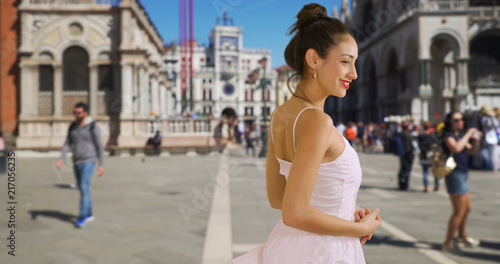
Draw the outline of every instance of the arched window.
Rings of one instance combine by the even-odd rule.
[[[89,70],[88,65],[89,61],[89,57],[87,53],[83,48],[77,47],[70,47],[64,52],[63,56],[63,60],[64,82],[63,89],[66,91],[89,91]]]
[[[86,51],[82,47],[73,46],[64,51],[63,56],[63,111],[63,115],[71,115],[75,104],[79,102],[88,103],[89,81],[89,57]]]

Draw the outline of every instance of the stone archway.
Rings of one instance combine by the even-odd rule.
[[[225,115],[228,118],[232,117],[237,118],[237,116],[236,112],[233,108],[229,107],[227,107],[222,111],[221,115]]]
[[[430,101],[429,108],[429,112],[432,116],[436,116],[436,114],[443,116],[452,110],[458,110],[458,107],[456,99],[454,95],[457,87],[457,57],[458,52],[455,48],[455,44],[450,41],[450,36],[442,36],[438,35],[433,40],[430,47],[431,63],[431,71],[430,81],[433,92],[433,96]]]

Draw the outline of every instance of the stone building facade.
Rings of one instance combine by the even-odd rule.
[[[166,112],[167,99],[166,94],[171,85],[163,68],[163,42],[156,29],[138,0],[22,0],[18,7],[20,27],[18,57],[20,72],[19,90],[20,94],[19,120],[17,148],[56,148],[62,145],[70,123],[73,119],[72,112],[73,107],[78,101],[89,103],[89,114],[95,118],[103,133],[104,140],[108,145],[129,146],[143,145],[154,130],[159,128],[158,117]]]
[[[334,99],[329,100],[332,115],[343,121],[367,121],[382,122],[385,117],[392,115],[412,115],[416,121],[436,121],[452,110],[465,111],[487,105],[491,107],[500,106],[500,54],[497,47],[500,42],[500,8],[492,1],[446,0],[406,0],[402,1],[388,0],[352,0],[352,15],[344,13],[344,20],[352,30],[359,45],[359,57],[357,62],[358,78],[353,84],[346,97],[340,100]]]
[[[164,57],[165,65],[165,70],[172,78],[172,92],[169,96],[172,102],[169,114],[188,112],[197,113],[202,116],[212,116],[217,118],[226,110],[234,111],[240,120],[246,120],[250,122],[260,120],[264,110],[268,115],[274,110],[276,101],[276,74],[271,67],[271,52],[267,50],[261,50],[247,49],[243,47],[243,34],[241,26],[228,25],[226,19],[223,24],[216,24],[210,34],[208,47],[194,42],[192,62],[193,66],[192,93],[187,84],[186,97],[187,102],[182,103],[182,81],[181,77],[182,53],[186,48],[177,44],[167,47]],[[261,87],[261,78],[266,77],[267,83],[265,93]]]

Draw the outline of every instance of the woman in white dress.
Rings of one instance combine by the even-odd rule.
[[[357,78],[357,74],[354,63],[358,56],[358,47],[349,29],[337,19],[328,17],[325,7],[317,4],[307,4],[297,15],[297,22],[288,30],[293,37],[285,51],[285,58],[288,65],[295,70],[296,90],[292,92],[294,96],[274,111],[271,120],[266,170],[266,184],[268,199],[272,208],[282,210],[282,219],[275,227],[266,242],[250,252],[235,259],[231,263],[267,263],[271,264],[318,263],[366,263],[361,246],[366,242],[381,224],[379,209],[364,211],[356,207],[355,203],[361,180],[362,173],[357,154],[344,137],[336,130],[330,117],[323,112],[324,100],[331,95],[341,98],[345,96],[351,82]]]

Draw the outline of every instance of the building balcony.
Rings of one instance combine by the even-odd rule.
[[[419,11],[422,12],[444,13],[462,11],[466,11],[469,5],[468,0],[428,0],[426,1],[418,1],[420,2],[418,6]]]
[[[497,20],[500,16],[500,7],[498,6],[481,6],[479,7],[469,7],[469,13],[470,21],[471,23],[476,22],[492,20]]]

